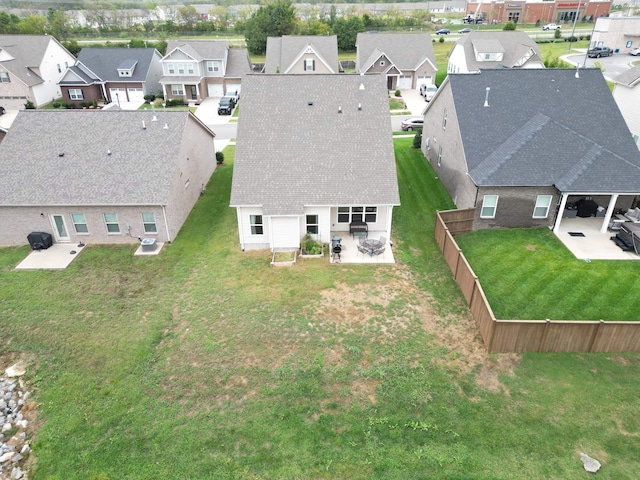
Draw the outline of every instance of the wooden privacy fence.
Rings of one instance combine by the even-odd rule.
[[[449,267],[465,298],[488,351],[493,352],[603,352],[613,353],[640,352],[640,322],[600,321],[514,320],[497,320],[485,296],[479,281],[456,242],[453,234],[471,231],[474,209],[436,212],[436,218],[434,236]]]

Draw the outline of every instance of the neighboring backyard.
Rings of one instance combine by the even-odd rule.
[[[13,267],[28,254],[28,247],[0,249],[0,367],[22,358],[28,363],[26,381],[37,402],[40,429],[34,445],[36,471],[30,480],[185,479],[583,479],[587,477],[578,456],[582,451],[603,462],[598,479],[635,479],[640,469],[640,355],[630,354],[487,354],[463,300],[433,238],[434,210],[452,208],[452,203],[420,151],[412,149],[412,137],[394,140],[402,205],[394,210],[394,265],[330,265],[327,259],[304,260],[290,268],[269,268],[269,252],[240,252],[235,213],[229,206],[234,147],[225,148],[225,165],[217,170],[177,239],[156,257],[133,257],[134,246],[88,246],[65,271],[13,271]],[[613,304],[619,299],[600,291],[600,283],[585,272],[582,281],[595,286],[581,301]],[[494,255],[494,261],[512,268],[511,259]],[[625,284],[631,293],[636,284]]]
[[[640,303],[632,288],[640,283],[640,261],[616,261],[594,260],[588,262],[576,259],[548,228],[529,229],[484,230],[456,236],[456,240],[478,278],[497,319],[512,320],[599,320],[640,321]]]

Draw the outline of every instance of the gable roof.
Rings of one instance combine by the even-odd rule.
[[[0,35],[0,64],[1,66],[28,86],[40,84],[44,81],[37,72],[43,61],[46,52],[50,42],[56,42],[63,51],[67,51],[54,37],[46,35]]]
[[[92,110],[24,110],[19,112],[10,130],[0,145],[0,205],[8,206],[45,205],[134,205],[145,204],[164,205],[169,199],[169,185],[175,169],[174,160],[181,146],[186,129],[196,125],[215,135],[189,112],[165,112],[154,122],[150,111]],[[170,128],[164,129],[165,122]]]
[[[78,56],[77,65],[80,69],[89,71],[96,75],[101,81],[105,81],[144,82],[147,78],[148,73],[153,61],[158,62],[161,57],[158,51],[153,48],[83,48]],[[135,64],[135,68],[131,76],[123,77],[119,76],[118,69],[129,68]]]
[[[168,41],[165,58],[171,55],[175,49],[179,49],[197,61],[210,60],[226,60],[229,47],[229,42],[226,40],[172,40]]]
[[[301,55],[309,45],[321,61],[327,65],[333,72],[338,73],[340,69],[338,55],[337,36],[285,36],[279,37],[267,37],[267,43],[264,72],[267,73],[287,73],[294,63]]]
[[[560,191],[587,192],[637,192],[640,188],[640,153],[599,69],[580,70],[577,78],[575,69],[488,69],[476,74],[449,74],[447,81],[450,86],[467,164],[468,174],[477,186],[556,186]],[[484,106],[488,88],[488,106]]]
[[[514,31],[473,31],[457,40],[455,48],[463,47],[468,70],[472,72],[480,69],[501,68],[505,67],[510,68],[520,67],[524,64],[536,62],[543,63],[539,47],[526,33]],[[503,58],[499,61],[476,61],[476,52],[481,53],[503,53]]]
[[[300,215],[306,205],[326,206],[345,205],[399,205],[399,197],[386,84],[386,79],[379,75],[339,75],[327,74],[307,75],[262,74],[245,76],[242,94],[242,120],[238,126],[231,198],[231,206],[262,205],[264,215]]]
[[[375,49],[381,50],[401,71],[415,71],[426,61],[430,62],[433,68],[437,70],[431,35],[427,33],[378,33],[367,32],[358,33],[356,43],[357,48],[356,61],[356,72],[365,72],[372,65],[367,61],[375,61],[378,55],[374,54]]]

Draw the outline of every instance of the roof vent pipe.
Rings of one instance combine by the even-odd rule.
[[[338,108],[338,113],[341,114],[342,112],[342,108],[340,105]]]
[[[145,130],[146,130],[146,125],[144,119],[142,122],[142,129]]]
[[[359,103],[358,106],[358,111],[361,111],[362,109],[361,103]]]
[[[484,107],[489,107],[489,102],[488,102],[490,90],[490,87],[487,87],[486,90],[486,94],[485,98]]]

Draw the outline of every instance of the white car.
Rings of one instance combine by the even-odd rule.
[[[542,27],[542,30],[545,31],[553,30],[557,30],[561,29],[561,25],[555,24],[556,23],[551,23]]]
[[[426,102],[432,101],[431,100],[437,91],[439,89],[433,84],[422,84],[420,87],[420,93],[424,98]]]
[[[639,56],[640,54],[640,48],[633,48],[633,49],[629,51],[629,55],[634,56]]]

